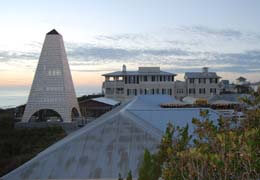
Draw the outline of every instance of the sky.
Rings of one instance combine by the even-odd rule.
[[[200,71],[203,66],[210,67],[210,71],[215,71],[225,79],[233,81],[239,76],[243,76],[254,82],[260,80],[260,0],[219,0],[215,1],[207,0],[97,0],[75,0],[71,1],[59,0],[25,0],[21,1],[15,0],[1,1],[0,12],[0,106],[16,103],[24,103],[28,95],[42,46],[45,34],[54,28],[63,36],[74,83],[77,95],[90,94],[100,92],[103,79],[102,74],[113,71],[121,70],[122,64],[126,65],[128,70],[135,70],[140,66],[160,66],[162,70],[177,73],[177,79],[182,80],[184,72],[191,71]]]

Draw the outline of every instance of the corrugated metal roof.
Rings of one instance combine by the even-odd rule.
[[[115,71],[117,72],[108,73],[101,75],[104,76],[118,76],[133,75],[172,75],[176,76],[176,74],[163,71],[157,72],[147,72],[131,71],[125,71],[127,72],[119,71]]]
[[[185,75],[185,77],[190,78],[222,78],[219,76],[214,72],[186,72]]]
[[[176,126],[182,127],[186,126],[187,123],[190,127],[189,132],[193,134],[194,126],[192,123],[192,119],[195,118],[202,120],[202,117],[200,117],[200,112],[202,109],[206,110],[205,109],[209,110],[209,118],[216,122],[219,116],[218,112],[208,108],[165,108],[160,107],[160,104],[164,102],[171,102],[178,101],[173,98],[169,96],[165,95],[159,95],[153,96],[154,95],[150,95],[146,96],[141,96],[136,98],[126,110],[132,113],[137,117],[141,119],[146,121],[148,123],[152,124],[153,127],[158,129],[163,132],[166,130],[166,127],[169,122]]]
[[[97,98],[93,98],[92,100],[106,104],[113,106],[120,104],[120,102],[109,98],[103,97],[99,97]]]

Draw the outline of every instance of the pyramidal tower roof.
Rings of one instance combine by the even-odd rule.
[[[61,35],[57,32],[58,31],[54,29],[52,30],[51,31],[46,34],[48,35]]]
[[[34,114],[42,110],[48,109],[54,111],[60,115],[63,122],[71,122],[73,117],[76,111],[77,116],[80,116],[80,113],[78,103],[76,97],[73,83],[69,66],[65,48],[62,35],[61,35],[54,29],[46,34],[42,49],[37,67],[31,89],[27,104],[25,110],[22,121],[27,122],[31,120]]]

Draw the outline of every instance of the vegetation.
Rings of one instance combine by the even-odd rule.
[[[118,176],[118,180],[123,180],[122,175],[121,177],[121,173],[119,173]]]
[[[132,176],[131,169],[128,173],[126,180],[132,180]]]
[[[0,115],[0,155],[1,153],[0,160],[0,177],[21,165],[55,142],[62,138],[66,135],[63,129],[59,127],[27,129],[14,129],[13,113],[8,111],[3,111]]]
[[[260,128],[259,124],[260,120],[260,93],[256,93],[252,99],[243,99],[244,102],[251,106],[245,112],[247,117],[243,119],[226,119],[220,118],[217,125],[212,122],[208,117],[208,111],[201,111],[202,121],[198,119],[193,119],[193,123],[196,128],[195,133],[192,137],[188,133],[189,127],[179,128],[169,124],[158,148],[158,152],[154,154],[150,154],[149,150],[145,150],[142,164],[139,170],[139,180],[158,180],[160,177],[165,180],[182,179],[260,179],[260,149],[259,145],[260,135]]]

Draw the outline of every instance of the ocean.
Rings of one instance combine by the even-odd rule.
[[[1,86],[0,89],[0,108],[6,109],[7,108],[15,107],[26,103],[28,99],[28,96],[30,91],[30,87],[26,86],[9,87],[5,87]],[[75,89],[77,98],[78,97],[85,95],[96,94],[101,93],[101,87],[99,86],[91,86],[87,85],[85,86],[76,86]]]

